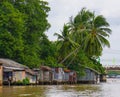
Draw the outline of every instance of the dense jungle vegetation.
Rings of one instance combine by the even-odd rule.
[[[107,39],[111,33],[111,29],[109,28],[109,24],[106,20],[104,16],[100,15],[96,15],[95,13],[90,11],[85,8],[80,9],[80,11],[75,17],[71,17],[68,23],[65,23],[61,32],[61,34],[57,33],[53,34],[59,38],[55,41],[50,41],[45,33],[45,31],[49,29],[50,25],[47,19],[49,14],[50,9],[49,4],[48,2],[41,0],[1,0],[0,3],[0,57],[3,58],[8,58],[18,62],[22,64],[26,65],[31,68],[39,67],[40,65],[44,65],[54,67],[58,67],[58,66],[67,68],[75,70],[79,72],[82,68],[87,67],[92,68],[101,73],[104,73],[104,68],[103,68],[101,63],[100,62],[100,57],[102,54],[103,49],[105,46],[110,47],[110,43]]]

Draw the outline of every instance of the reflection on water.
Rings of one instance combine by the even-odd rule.
[[[6,87],[0,87],[0,97],[120,97],[120,79],[108,79],[107,83],[103,83],[95,85],[62,85],[54,86],[56,85],[48,86],[22,86]]]

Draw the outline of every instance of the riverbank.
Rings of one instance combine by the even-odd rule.
[[[76,71],[71,69],[60,67],[56,67],[40,66],[39,68],[35,68],[31,69],[28,67],[24,65],[18,63],[12,60],[8,59],[0,59],[0,85],[24,85],[35,84],[40,85],[40,84],[44,85],[49,84],[49,85],[60,84],[68,84],[85,83],[99,83],[103,78],[103,74],[102,74],[94,69],[89,67],[84,67],[83,70],[83,74],[80,74]]]
[[[87,84],[71,85],[45,85],[29,86],[13,86],[9,87],[4,86],[0,87],[0,97],[120,97],[120,91],[119,93],[120,85],[120,79],[107,79],[107,82],[106,83],[94,84]]]

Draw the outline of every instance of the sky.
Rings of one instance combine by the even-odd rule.
[[[89,10],[93,12],[94,11],[96,15],[103,15],[107,20],[110,25],[110,27],[112,31],[112,33],[108,39],[110,42],[111,47],[109,48],[104,48],[102,56],[100,57],[102,65],[120,65],[120,31],[120,0],[45,0],[48,2],[51,9],[51,11],[49,13],[48,20],[51,25],[51,27],[46,33],[49,39],[53,41],[57,39],[58,38],[54,36],[54,33],[62,33],[60,32],[62,29],[64,24],[68,22],[70,17],[73,16],[73,17],[77,15],[80,10],[84,7]]]

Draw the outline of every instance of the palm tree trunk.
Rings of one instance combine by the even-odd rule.
[[[66,59],[68,58],[73,54],[78,51],[81,46],[80,46],[77,48],[66,56],[60,63],[61,65],[64,61],[68,60]]]

